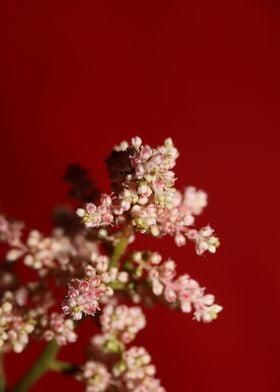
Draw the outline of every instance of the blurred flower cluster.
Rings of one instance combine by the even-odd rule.
[[[87,392],[117,391],[160,392],[165,391],[156,375],[156,369],[146,348],[132,345],[136,335],[147,325],[142,306],[160,303],[183,312],[192,313],[195,320],[207,323],[215,319],[222,308],[215,303],[215,298],[187,274],[177,275],[176,264],[172,259],[164,260],[159,253],[147,250],[129,251],[129,244],[135,241],[137,232],[150,234],[155,237],[172,236],[177,246],[185,245],[189,241],[193,242],[198,256],[206,252],[215,253],[220,242],[209,225],[199,229],[195,228],[195,218],[200,215],[207,204],[207,196],[205,192],[189,186],[182,192],[175,188],[176,177],[173,170],[179,154],[171,139],[165,140],[164,144],[155,148],[143,144],[139,137],[133,137],[131,143],[123,142],[117,146],[106,160],[112,188],[112,194],[101,194],[87,176],[87,171],[76,165],[70,166],[64,178],[72,187],[69,194],[80,202],[77,210],[63,209],[57,210],[54,216],[54,229],[49,237],[37,230],[26,231],[22,223],[7,218],[4,214],[0,215],[0,239],[5,255],[0,263],[0,353],[11,351],[21,353],[32,340],[45,340],[56,347],[70,344],[79,338],[77,328],[85,316],[94,318],[100,331],[92,337],[87,351],[89,359],[83,364],[71,364],[67,373],[84,383]],[[49,362],[45,372],[60,363],[56,356],[47,355],[47,347],[43,358]],[[26,282],[24,268],[30,269],[31,279]],[[19,385],[17,391],[27,390]],[[32,379],[32,368],[28,377]],[[65,371],[65,366],[61,366],[61,371]]]

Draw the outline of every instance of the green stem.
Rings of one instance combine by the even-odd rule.
[[[4,354],[2,353],[0,353],[0,392],[4,392],[5,390],[6,383],[5,380],[4,363]]]
[[[128,238],[126,237],[121,237],[118,242],[115,248],[114,249],[111,259],[110,264],[111,267],[117,267],[120,259],[121,257],[125,252],[128,245]]]
[[[42,377],[49,369],[50,364],[56,356],[59,350],[59,347],[55,341],[51,341],[46,347],[34,364],[28,372],[12,390],[14,392],[23,392],[28,391],[30,387],[38,381],[38,379]]]
[[[54,359],[49,363],[49,370],[51,370],[57,372],[67,373],[74,372],[77,368],[77,366],[76,366],[71,363]]]
[[[110,282],[109,285],[114,291],[117,290],[123,290],[127,287],[126,286],[124,283],[117,281],[112,281],[114,282]]]

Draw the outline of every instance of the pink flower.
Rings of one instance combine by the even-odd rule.
[[[155,279],[155,271],[151,271],[150,275],[153,286],[154,295],[158,295],[158,285],[161,285],[164,296],[167,302],[173,303],[177,301],[182,311],[188,313],[194,310],[194,316],[197,321],[209,322],[215,319],[218,313],[222,310],[221,306],[214,304],[215,298],[213,295],[204,295],[205,289],[200,287],[198,283],[186,274],[176,278],[175,265],[174,261],[166,261],[157,272],[157,276]]]
[[[74,342],[77,340],[77,336],[74,330],[74,325],[73,320],[64,318],[64,315],[56,313],[52,313],[51,315],[44,315],[40,321],[40,326],[42,329],[42,334],[45,340],[48,341],[54,340],[60,345],[65,345],[68,343]]]
[[[28,312],[22,312],[22,309],[14,303],[13,304],[14,299],[12,295],[3,298],[1,305],[0,306],[0,352],[4,352],[12,350],[17,353],[22,352],[29,342],[29,338],[30,334],[34,331],[34,327],[35,321]]]
[[[126,344],[130,343],[135,337],[138,332],[145,327],[146,323],[145,317],[140,307],[132,306],[134,307],[129,307],[125,305],[114,306],[110,304],[103,308],[103,311],[100,320],[102,328],[102,332],[108,336],[113,337],[121,341]]]
[[[162,296],[168,303],[177,305],[183,312],[189,313],[193,311],[195,320],[199,321],[210,322],[216,318],[218,313],[222,310],[222,307],[214,303],[215,301],[215,297],[209,294],[205,294],[205,289],[199,286],[198,282],[188,276],[190,275],[185,274],[178,277],[176,271],[176,264],[172,259],[161,263],[161,257],[156,253],[144,253],[142,256],[141,252],[135,252],[132,255],[132,261],[138,265],[138,268],[147,272],[147,276],[146,278],[152,287],[152,291],[155,296]],[[156,257],[157,263],[153,261]]]
[[[131,145],[137,150],[138,150],[142,143],[142,141],[140,137],[136,136],[137,137],[133,137],[131,140]]]
[[[85,209],[79,208],[76,213],[81,217],[86,227],[97,227],[109,225],[113,223],[114,217],[112,211],[113,206],[112,205],[112,200],[111,196],[102,193],[99,206],[97,206],[93,203],[87,203]]]
[[[24,226],[21,222],[11,222],[6,219],[3,215],[0,215],[0,241],[7,242],[10,246],[15,247],[21,247],[22,243],[21,242],[22,231]]]
[[[114,366],[113,370],[113,374],[116,379],[120,379],[123,384],[122,390],[126,391],[149,392],[165,392],[164,388],[160,386],[160,381],[154,378],[156,372],[156,368],[151,362],[151,358],[149,354],[145,348],[133,346],[129,349],[123,353],[122,360]]]
[[[78,380],[83,381],[86,385],[86,392],[105,392],[109,386],[111,382],[111,375],[103,364],[95,361],[87,361],[80,371],[77,376],[76,376]]]
[[[206,226],[198,231],[194,229],[188,231],[186,235],[191,240],[195,242],[196,246],[196,251],[198,255],[202,255],[205,251],[209,251],[211,253],[215,253],[220,244],[219,239],[215,236],[214,235],[214,231],[210,226]]]
[[[204,207],[207,206],[207,195],[204,191],[200,190],[198,190],[194,187],[188,187],[185,189],[183,203],[189,210],[192,215],[198,215],[202,213]]]
[[[99,301],[106,292],[106,288],[99,277],[94,276],[86,280],[72,279],[68,285],[68,293],[66,298],[63,304],[62,308],[65,314],[70,314],[74,320],[80,320],[83,314],[90,315],[94,316],[97,310],[99,310]]]
[[[167,391],[161,386],[161,384],[160,380],[153,377],[150,377],[146,376],[142,381],[140,385],[138,385],[134,390],[133,388],[133,392],[163,392]]]

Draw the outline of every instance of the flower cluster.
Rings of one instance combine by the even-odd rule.
[[[99,278],[94,276],[86,280],[82,280],[76,279],[71,280],[68,286],[68,293],[64,303],[62,307],[64,312],[71,315],[74,320],[80,320],[84,314],[94,316],[96,312],[99,308],[99,301],[102,296],[106,293],[106,287],[101,282]]]
[[[197,253],[201,254],[208,250],[213,253],[219,245],[218,239],[214,236],[211,228],[207,227],[198,232],[192,229],[196,215],[199,215],[207,204],[207,198],[206,193],[193,187],[188,187],[183,194],[174,188],[175,180],[175,174],[172,170],[176,164],[176,160],[179,154],[171,139],[165,140],[164,145],[154,148],[143,144],[139,136],[131,139],[131,145],[125,142],[118,146],[113,159],[114,168],[110,170],[113,188],[118,190],[113,196],[104,194],[101,197],[100,204],[89,203],[83,208],[78,208],[77,213],[82,219],[86,227],[97,227],[123,223],[132,224],[135,230],[145,233],[149,233],[155,236],[162,236],[167,234],[173,236],[177,245],[182,247],[186,242],[186,237],[195,242]],[[123,167],[124,153],[126,158],[126,171]],[[115,169],[119,162],[120,170]]]
[[[85,383],[87,392],[106,392],[110,386],[113,386],[115,391],[124,392],[165,392],[165,389],[161,385],[160,380],[154,377],[156,370],[155,366],[151,362],[151,358],[148,352],[142,347],[133,346],[126,351],[124,351],[118,362],[116,362],[111,371],[102,363],[97,361],[89,360],[83,365],[76,377],[76,379]]]
[[[23,224],[20,222],[15,221],[11,222],[4,217],[4,216],[0,214],[0,241],[5,242],[6,242],[11,246],[16,246],[21,243],[21,238],[22,234]]]
[[[121,378],[121,382],[123,386],[123,390],[127,391],[140,392],[165,392],[164,388],[160,385],[160,381],[154,377],[156,370],[155,366],[151,362],[151,358],[149,354],[145,348],[133,346],[123,353],[122,360],[115,365],[113,369],[113,374],[117,377]]]
[[[80,381],[84,382],[86,385],[86,392],[102,392],[106,391],[111,381],[111,375],[103,364],[89,359],[81,369],[76,378]]]
[[[146,320],[141,308],[137,306],[129,307],[123,304],[121,305],[117,305],[111,302],[112,303],[107,304],[103,309],[100,319],[101,330],[102,334],[95,335],[92,340],[92,345],[99,350],[108,353],[117,353],[124,349],[125,346],[133,341],[140,330],[144,328],[146,324]]]
[[[169,304],[178,307],[184,312],[189,313],[193,310],[194,314],[194,318],[198,321],[209,322],[215,319],[217,315],[223,308],[215,303],[215,297],[210,294],[205,294],[205,288],[200,287],[198,283],[187,274],[177,276],[176,269],[176,263],[172,260],[162,261],[162,257],[157,252],[153,253],[149,252],[138,252],[131,253],[128,264],[127,265],[132,272],[132,280],[134,277],[135,286],[141,287],[141,283],[149,283],[151,287],[152,293],[155,297],[159,297],[163,299]]]
[[[25,314],[21,312],[19,306],[16,306],[10,299],[12,298],[5,298],[2,302],[0,309],[0,351],[6,352],[12,350],[17,353],[22,352],[25,347],[28,343],[30,334],[34,331],[34,321],[30,313]]]
[[[215,253],[218,246],[219,246],[219,242],[218,238],[214,236],[214,231],[210,226],[206,226],[198,231],[194,229],[188,231],[187,236],[187,237],[195,242],[196,247],[196,251],[198,255],[202,255],[206,250],[210,252],[211,253]]]
[[[79,276],[83,274],[85,268],[93,257],[99,254],[98,245],[87,239],[85,233],[79,233],[73,237],[66,236],[61,229],[55,229],[50,237],[43,236],[38,230],[32,230],[28,235],[26,242],[18,241],[8,252],[6,256],[7,260],[12,262],[22,257],[25,265],[33,269],[37,270],[41,277],[51,274],[68,279],[72,276]]]
[[[90,352],[96,354],[96,349],[106,354],[114,354],[110,361],[107,360],[107,367],[105,367],[107,356],[101,356],[98,362],[90,357],[77,375],[77,379],[86,383],[86,391],[106,391],[109,385],[114,386],[115,390],[126,392],[165,392],[159,380],[155,378],[156,368],[151,362],[151,357],[145,348],[135,346],[127,347],[134,339],[139,331],[144,328],[146,323],[144,315],[140,307],[129,307],[125,305],[108,304],[103,310],[100,320],[102,334],[93,336],[92,344],[95,349]],[[100,378],[100,383],[97,382]]]
[[[112,211],[112,199],[109,195],[103,194],[101,197],[100,204],[98,207],[93,203],[87,203],[86,210],[79,208],[77,211],[78,216],[82,217],[84,222],[87,227],[98,227],[103,226],[110,225],[114,222],[114,217]]]
[[[0,350],[5,352],[9,351],[20,352],[26,347],[30,340],[30,338],[43,339],[47,341],[55,340],[58,345],[64,345],[68,343],[76,341],[77,336],[74,330],[74,325],[73,320],[64,318],[63,314],[54,312],[49,314],[48,311],[53,305],[53,299],[48,290],[37,283],[30,283],[25,287],[20,287],[13,291],[6,291],[3,296],[0,302]]]
[[[85,203],[85,208],[61,209],[54,216],[54,230],[47,236],[37,230],[23,231],[23,224],[0,215],[0,242],[4,243],[5,254],[0,263],[0,355],[9,351],[22,352],[31,340],[39,339],[50,342],[38,363],[44,362],[44,366],[61,371],[65,369],[78,380],[84,383],[87,392],[164,392],[149,353],[144,347],[138,347],[133,340],[146,325],[146,320],[143,310],[145,304],[154,305],[158,302],[186,313],[192,313],[194,319],[207,323],[215,319],[223,308],[215,303],[215,298],[187,274],[177,275],[175,262],[171,259],[163,260],[160,254],[149,250],[128,252],[127,248],[136,238],[136,232],[145,233],[158,237],[168,235],[173,237],[177,246],[182,246],[188,241],[192,241],[199,256],[206,252],[215,253],[220,243],[213,230],[209,225],[199,229],[195,228],[195,220],[207,204],[207,194],[191,185],[182,192],[175,188],[176,177],[173,170],[179,154],[171,139],[165,140],[163,145],[154,148],[144,144],[139,137],[133,137],[130,143],[124,142],[117,146],[106,160],[112,187],[112,194],[101,194],[89,178],[87,171],[73,164],[63,178],[71,184],[70,195]],[[62,363],[55,356],[59,347],[78,341],[79,329],[75,328],[82,322],[86,315],[95,321],[98,332],[91,337],[87,353],[87,360],[83,365]],[[25,268],[29,273],[22,274]]]
[[[63,315],[59,313],[54,312],[49,315],[44,315],[40,320],[38,324],[38,329],[42,328],[42,335],[45,340],[50,341],[55,340],[58,345],[65,345],[69,343],[75,342],[77,339],[77,335],[74,331],[74,323],[72,319],[65,319]]]
[[[140,307],[135,306],[129,307],[125,305],[113,306],[112,304],[108,304],[103,310],[100,320],[103,333],[110,336],[110,337],[114,337],[118,340],[126,344],[130,343],[135,337],[139,330],[143,329],[146,324],[145,317]]]

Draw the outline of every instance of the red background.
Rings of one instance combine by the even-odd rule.
[[[164,385],[170,392],[199,391],[280,391],[279,375],[279,224],[275,214],[279,198],[279,155],[278,136],[280,121],[279,113],[280,25],[279,3],[275,0],[243,1],[71,1],[63,2],[1,2],[1,38],[0,103],[1,140],[0,163],[1,209],[26,221],[27,226],[49,230],[49,215],[54,204],[64,202],[66,190],[60,179],[67,164],[76,161],[91,169],[97,183],[105,190],[109,190],[103,161],[114,144],[137,133],[149,144],[157,145],[167,136],[172,136],[181,153],[177,168],[178,185],[193,184],[208,191],[210,204],[199,224],[213,223],[223,243],[216,256],[196,257],[191,246],[177,249],[171,240],[149,242],[153,248],[175,258],[180,264],[180,270],[189,272],[216,295],[224,310],[218,320],[210,325],[197,324],[188,316],[162,309],[148,313],[149,326],[137,342],[144,342],[152,354]],[[9,377],[15,381],[36,355],[36,348],[30,348],[21,356],[8,356],[7,364]],[[41,381],[33,391],[47,391],[51,386],[80,390],[80,385],[53,373]],[[79,343],[64,350],[61,356],[79,357]],[[86,335],[91,324],[84,328]]]

